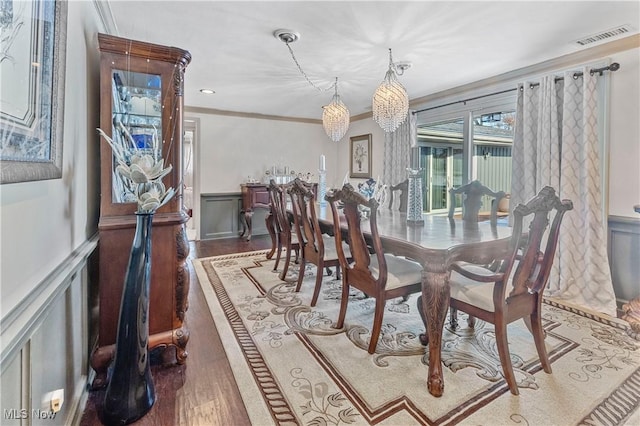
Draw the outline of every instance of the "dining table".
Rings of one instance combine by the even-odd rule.
[[[443,215],[423,213],[423,223],[408,224],[406,214],[398,211],[381,208],[377,211],[376,219],[378,230],[385,253],[402,256],[422,264],[422,293],[418,300],[418,309],[424,322],[426,333],[420,337],[423,344],[428,344],[429,360],[427,382],[428,391],[434,396],[441,397],[444,390],[444,381],[441,358],[442,334],[449,306],[450,289],[449,285],[450,267],[452,262],[461,260],[481,264],[487,264],[503,255],[508,250],[512,228],[504,224],[491,224],[490,221],[470,223]],[[330,206],[326,204],[315,203],[318,220],[322,231],[331,235],[336,232]],[[347,226],[345,217],[340,214],[340,224],[341,232],[346,233]]]

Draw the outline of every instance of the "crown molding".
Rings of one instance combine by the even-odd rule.
[[[495,76],[432,94],[410,100],[410,108],[415,108],[420,105],[440,99],[458,95],[467,94],[472,91],[490,86],[495,86],[519,79],[529,77],[538,73],[549,72],[587,62],[597,60],[616,53],[636,48],[640,48],[640,34],[634,35],[606,43],[529,66],[514,70]]]
[[[279,121],[286,121],[302,123],[317,124],[322,124],[322,120],[306,118],[271,115],[254,113],[250,113],[231,111],[202,107],[188,106],[184,106],[184,112],[197,113],[213,115],[229,116],[243,118],[263,119]]]
[[[93,0],[94,6],[99,16],[104,28],[104,32],[111,35],[119,35],[119,33],[110,5],[109,1],[101,0]]]

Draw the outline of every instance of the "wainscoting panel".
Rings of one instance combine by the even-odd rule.
[[[239,218],[239,214],[241,207],[241,193],[232,193],[230,194],[201,194],[201,216],[200,234],[202,240],[234,237],[237,236],[240,228]]]
[[[608,221],[608,252],[615,294],[619,305],[640,296],[640,219],[617,216],[609,216]]]
[[[98,239],[97,234],[75,250],[26,297],[0,319],[2,347],[0,362],[1,378],[0,388],[11,392],[2,392],[2,425],[41,424],[78,424],[86,397],[86,386],[90,372],[88,357],[89,352],[88,321],[89,316],[87,296],[89,287],[88,260],[97,247]],[[64,402],[59,413],[52,413],[50,403],[52,392],[58,389],[64,389]]]
[[[227,193],[225,194],[201,194],[201,219],[200,234],[202,240],[228,238],[238,236],[242,229],[241,217],[240,212],[242,208],[242,197],[240,193]],[[267,212],[265,209],[259,209],[254,211],[252,219],[252,235],[262,235],[268,233],[265,223]]]

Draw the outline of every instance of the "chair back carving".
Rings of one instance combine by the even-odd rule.
[[[384,292],[387,279],[387,266],[377,226],[377,212],[379,205],[375,198],[367,199],[348,183],[340,190],[330,191],[325,197],[331,207],[335,227],[339,228],[340,218],[337,205],[339,203],[343,205],[343,213],[347,223],[347,233],[344,238],[338,231],[335,236],[338,256],[345,276],[349,276],[350,283],[358,283],[357,287],[369,295],[376,295]],[[343,237],[347,242],[353,262],[349,263],[342,247]],[[377,276],[373,275],[370,267],[372,255],[377,257]],[[368,222],[368,227],[370,238],[365,238],[363,227],[363,222]],[[363,219],[361,212],[361,207],[370,211],[369,219]]]
[[[535,197],[525,204],[518,205],[514,210],[514,222],[511,248],[516,248],[517,266],[512,281],[512,289],[509,297],[524,293],[541,293],[546,285],[549,277],[557,246],[561,222],[565,213],[573,208],[573,203],[569,200],[560,200],[553,188],[546,186]],[[524,238],[522,233],[525,219],[532,216],[528,231]],[[546,240],[546,245],[543,252],[541,249]]]
[[[266,257],[270,259],[275,254],[274,272],[278,270],[283,249],[286,251],[283,266],[279,276],[282,281],[286,280],[286,278],[291,258],[291,252],[295,250],[296,260],[297,264],[299,257],[300,246],[297,239],[297,235],[292,234],[290,214],[287,210],[285,190],[289,184],[277,184],[272,178],[268,186],[269,202],[271,214],[264,219],[268,230],[273,230],[273,233],[270,232],[272,239],[272,250]]]
[[[314,206],[315,202],[315,195],[312,189],[308,187],[297,177],[287,190],[291,198],[295,230],[302,250],[306,259],[310,261],[314,261],[314,259],[323,259],[324,255],[324,245],[322,235]]]
[[[395,185],[389,186],[389,204],[388,208],[391,210],[393,206],[394,194],[395,191],[400,191],[399,200],[399,212],[407,212],[408,196],[408,179],[407,179]]]
[[[476,179],[464,185],[449,190],[449,218],[453,218],[456,207],[456,195],[462,195],[462,218],[465,225],[477,223],[479,214],[482,207],[482,200],[484,196],[492,197],[490,213],[490,220],[493,225],[497,224],[498,208],[500,202],[507,194],[503,191],[496,192],[485,186]]]
[[[271,211],[273,218],[273,224],[276,234],[290,233],[291,231],[290,224],[286,210],[285,192],[282,186],[276,184],[275,180],[271,179],[268,188],[269,198]]]

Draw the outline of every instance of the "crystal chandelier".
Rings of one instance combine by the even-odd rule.
[[[374,93],[372,101],[373,118],[385,132],[393,132],[403,123],[407,116],[409,102],[407,92],[397,78],[396,72],[396,68],[400,68],[401,75],[408,66],[404,64],[399,65],[393,64],[391,48],[389,50],[389,67],[384,79]]]
[[[327,135],[332,141],[337,142],[341,140],[348,130],[350,121],[350,114],[348,109],[340,99],[338,92],[338,80],[336,76],[335,89],[335,93],[330,104],[323,106],[323,113],[322,115],[323,127]]]
[[[325,132],[332,141],[337,142],[342,139],[348,130],[350,119],[350,115],[349,111],[338,95],[337,78],[332,86],[335,90],[334,96],[329,104],[323,107],[322,121]],[[322,88],[318,86],[309,78],[300,65],[294,54],[290,44],[296,41],[300,38],[300,34],[292,30],[280,29],[275,31],[272,35],[286,44],[292,58],[300,72],[311,86],[320,91],[327,91],[332,88]]]

